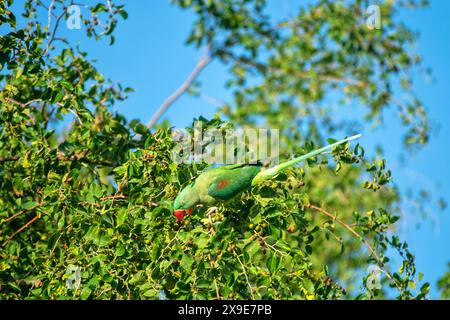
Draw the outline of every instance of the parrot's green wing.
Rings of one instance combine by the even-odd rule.
[[[254,165],[248,164],[227,166],[220,169],[211,183],[208,188],[208,194],[213,197],[222,200],[229,200],[241,192],[250,187],[253,179],[261,169],[261,164],[258,163]]]

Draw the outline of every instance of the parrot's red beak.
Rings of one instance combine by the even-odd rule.
[[[182,221],[185,214],[189,215],[191,214],[193,210],[191,209],[177,209],[179,210],[174,210],[174,215],[177,219],[178,221]]]
[[[182,221],[183,220],[184,210],[174,210],[174,216],[176,217],[178,221]]]

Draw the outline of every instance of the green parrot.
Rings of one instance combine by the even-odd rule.
[[[299,163],[307,159],[315,156],[346,142],[359,138],[362,134],[358,134],[318,149],[306,154],[267,169],[263,169],[261,163],[251,164],[239,164],[227,165],[205,170],[191,183],[184,188],[177,196],[173,204],[174,214],[178,221],[182,221],[184,216],[192,213],[194,208],[198,205],[204,205],[210,208],[221,201],[228,201],[242,192],[259,183],[273,178],[286,169]]]

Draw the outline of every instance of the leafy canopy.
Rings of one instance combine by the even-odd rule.
[[[129,122],[121,115],[110,111],[113,104],[124,100],[131,90],[104,78],[81,49],[58,37],[58,27],[67,17],[68,1],[56,0],[49,7],[42,1],[26,1],[22,10],[24,25],[18,22],[12,0],[0,4],[0,84],[0,293],[2,298],[68,298],[87,299],[126,298],[212,299],[216,298],[309,299],[397,297],[405,299],[426,297],[430,284],[419,284],[422,274],[416,274],[413,255],[394,233],[400,196],[391,184],[391,173],[379,156],[368,157],[360,145],[344,145],[332,151],[330,164],[323,157],[309,161],[307,166],[290,170],[276,179],[255,187],[220,209],[211,222],[202,214],[192,215],[182,223],[176,223],[170,208],[176,195],[206,164],[179,165],[171,161],[170,153],[174,146],[170,129],[161,127],[153,132],[137,120]],[[414,38],[411,32],[393,18],[400,6],[389,1],[382,5],[384,24],[382,30],[368,31],[362,18],[363,1],[319,1],[301,7],[291,21],[274,22],[264,13],[265,1],[233,0],[178,0],[173,4],[193,11],[197,18],[187,42],[198,46],[209,45],[211,57],[227,64],[232,72],[228,85],[235,99],[221,108],[222,119],[201,119],[204,129],[257,124],[261,119],[270,126],[283,128],[283,155],[305,153],[343,128],[339,119],[335,120],[327,99],[330,95],[341,94],[340,107],[346,105],[349,99],[365,106],[370,121],[381,118],[385,109],[394,101],[394,81],[400,81],[402,90],[410,94],[410,99],[399,104],[399,114],[407,129],[405,143],[414,145],[427,142],[428,125],[423,107],[410,91],[409,72],[421,59],[408,53],[408,46]],[[89,36],[114,42],[113,32],[118,20],[127,18],[124,7],[110,1],[89,6],[83,17],[83,28]],[[372,286],[366,268],[376,264],[380,269],[381,288]],[[394,264],[387,255],[389,249],[398,253]],[[61,132],[61,126],[68,121],[70,125]]]

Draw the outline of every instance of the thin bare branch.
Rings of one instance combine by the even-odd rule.
[[[51,4],[50,5],[47,10],[48,10],[48,19],[47,30],[50,30],[51,26],[51,19],[55,3],[55,0],[52,0]]]
[[[214,275],[214,282],[216,293],[217,300],[221,298],[219,288],[218,286],[216,277]],[[213,261],[209,252],[207,256],[209,261],[211,267],[217,268],[217,264],[216,261]]]
[[[60,21],[64,16],[66,13],[66,9],[64,8],[62,12],[56,19],[55,25],[51,34],[50,40],[48,42],[42,54],[42,56],[45,56],[49,49],[51,45],[55,38],[56,34]]]
[[[234,248],[233,249],[233,253],[236,257],[239,263],[240,264],[243,271],[244,275],[246,279],[246,281],[250,291],[251,298],[254,299],[253,290],[253,289],[250,283],[246,270],[244,265],[241,261],[239,257]]]
[[[364,243],[374,257],[381,264],[379,265],[383,265],[383,263],[372,247],[369,242],[358,233],[351,227],[347,224],[338,218],[334,215],[333,215],[322,208],[310,204],[305,207],[312,209],[325,215],[334,221],[335,221],[352,233],[353,235]]]
[[[401,289],[401,285],[397,281],[391,274],[370,244],[369,242],[358,233],[349,225],[339,219],[334,215],[321,208],[311,204],[305,206],[305,207],[316,211],[325,215],[338,223],[349,231],[357,238],[363,242],[377,261],[381,271],[392,281],[397,288]]]
[[[199,75],[201,72],[208,64],[211,60],[210,51],[210,46],[208,46],[205,55],[200,60],[196,66],[182,85],[169,96],[158,109],[149,122],[148,121],[147,127],[149,128],[153,127],[169,107],[181,96],[188,90],[194,81]]]
[[[209,223],[209,227],[211,235],[213,236],[217,233],[216,232],[213,225],[212,217],[212,213],[218,209],[215,207],[211,207],[207,212],[208,219]]]
[[[40,218],[40,215],[37,215],[29,221],[20,228],[9,237],[8,238],[3,244],[2,246],[5,247],[9,241],[13,239],[14,237],[25,229],[30,225]]]
[[[48,11],[49,9],[49,7],[42,2],[43,1],[37,0],[37,3],[42,6],[42,7]],[[51,15],[56,18],[57,18],[57,15],[52,11],[51,10]]]
[[[20,157],[18,156],[11,156],[7,157],[0,157],[0,163],[3,162],[15,161],[19,160]]]
[[[403,116],[408,123],[412,125],[416,124],[418,122],[417,121],[408,110],[408,106],[399,99],[394,96],[395,95],[390,95],[390,101],[397,106],[399,110],[400,116]]]
[[[37,208],[42,205],[39,203],[34,206],[28,209],[25,209],[4,220],[4,223],[6,223],[12,220],[26,212],[29,212]]]
[[[216,107],[220,107],[225,105],[226,103],[208,95],[203,93],[200,93],[200,98],[204,100],[206,102]]]
[[[120,194],[116,194],[118,195],[115,195],[103,197],[100,199],[101,201],[112,200],[123,200],[128,198],[127,196]]]
[[[39,99],[34,99],[27,102],[26,103],[22,103],[15,100],[11,98],[6,98],[5,100],[8,102],[18,105],[25,108],[26,107],[33,103],[37,102],[41,102],[43,100]]]
[[[81,126],[82,124],[83,126],[83,123],[81,119],[78,115],[73,109],[69,109],[69,113],[70,111],[77,119]]]
[[[317,78],[318,80],[330,82],[345,83],[345,84],[360,87],[365,87],[366,84],[362,81],[357,80],[328,74],[311,74],[309,70],[302,71],[300,70],[293,70],[291,75],[304,79],[308,79]],[[248,60],[246,60],[236,57],[232,54],[223,52],[221,56],[226,59],[233,60],[234,62],[252,67],[256,69],[260,72],[268,72],[275,73],[280,71],[282,69],[274,67],[270,67],[260,63]]]

